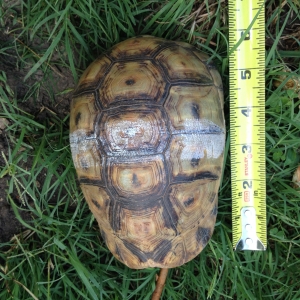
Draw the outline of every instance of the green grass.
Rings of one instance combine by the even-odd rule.
[[[58,99],[68,102],[70,90],[54,91],[47,80],[59,74],[65,75],[64,70],[69,69],[75,81],[91,61],[103,51],[121,40],[140,34],[150,34],[174,40],[179,39],[190,42],[211,55],[222,75],[224,82],[226,119],[229,125],[228,90],[228,8],[223,1],[185,1],[181,0],[161,1],[115,0],[91,1],[83,0],[64,1],[28,0],[17,6],[0,4],[0,31],[12,40],[0,46],[0,54],[4,59],[13,61],[16,78],[23,69],[26,91],[20,99],[16,86],[11,86],[5,72],[0,72],[0,117],[9,121],[6,131],[6,138],[10,145],[8,153],[1,153],[0,177],[7,180],[6,197],[20,222],[27,228],[23,233],[14,237],[10,242],[0,245],[0,299],[150,299],[155,285],[156,269],[131,270],[113,258],[100,237],[98,228],[90,213],[77,183],[68,142],[68,114],[58,114],[54,112]],[[298,0],[272,1],[266,3],[266,33],[268,41],[266,60],[266,128],[268,249],[263,252],[233,252],[231,244],[231,209],[230,154],[227,146],[225,169],[219,195],[219,212],[213,237],[203,252],[188,264],[170,271],[168,277],[162,299],[300,299],[300,194],[291,185],[292,174],[300,161],[300,102],[297,90],[284,89],[286,81],[300,72],[299,36],[288,37],[287,27],[300,22],[300,6]],[[41,117],[42,95],[48,96],[47,118]],[[24,222],[19,213],[20,209],[31,213],[31,222]],[[286,79],[278,87],[273,84],[282,74]],[[295,46],[286,48],[281,45],[288,42]],[[36,80],[37,73],[42,75],[43,80]]]

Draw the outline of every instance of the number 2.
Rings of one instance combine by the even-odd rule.
[[[245,189],[249,188],[252,189],[252,181],[243,181],[243,188]]]

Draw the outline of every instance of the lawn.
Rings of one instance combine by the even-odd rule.
[[[187,264],[169,271],[162,299],[300,299],[300,192],[292,184],[293,174],[300,162],[300,0],[267,0],[265,6],[266,26],[266,162],[267,208],[267,251],[235,252],[232,247],[229,109],[228,14],[228,1],[194,0],[140,1],[136,0],[76,0],[70,1],[39,0],[35,1],[1,0],[0,6],[0,212],[0,299],[144,299],[151,299],[158,269],[132,270],[116,260],[109,251],[101,237],[97,224],[90,212],[79,187],[69,145],[69,109],[72,92],[82,72],[96,57],[115,44],[130,37],[146,34],[190,43],[211,56],[223,79],[227,128],[227,146],[225,152],[224,174],[219,193],[218,217],[212,238],[201,254]]]

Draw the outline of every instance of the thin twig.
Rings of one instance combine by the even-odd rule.
[[[152,295],[152,300],[159,300],[163,290],[165,283],[168,272],[168,269],[166,268],[162,268],[160,271],[159,276],[156,283],[156,287]]]

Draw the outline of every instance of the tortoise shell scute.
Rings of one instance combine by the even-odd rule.
[[[169,132],[167,126],[167,115],[162,107],[144,104],[144,105],[121,106],[105,111],[96,122],[95,130],[98,137],[106,154],[110,156],[129,156],[146,155],[160,153],[166,148],[169,138]]]

